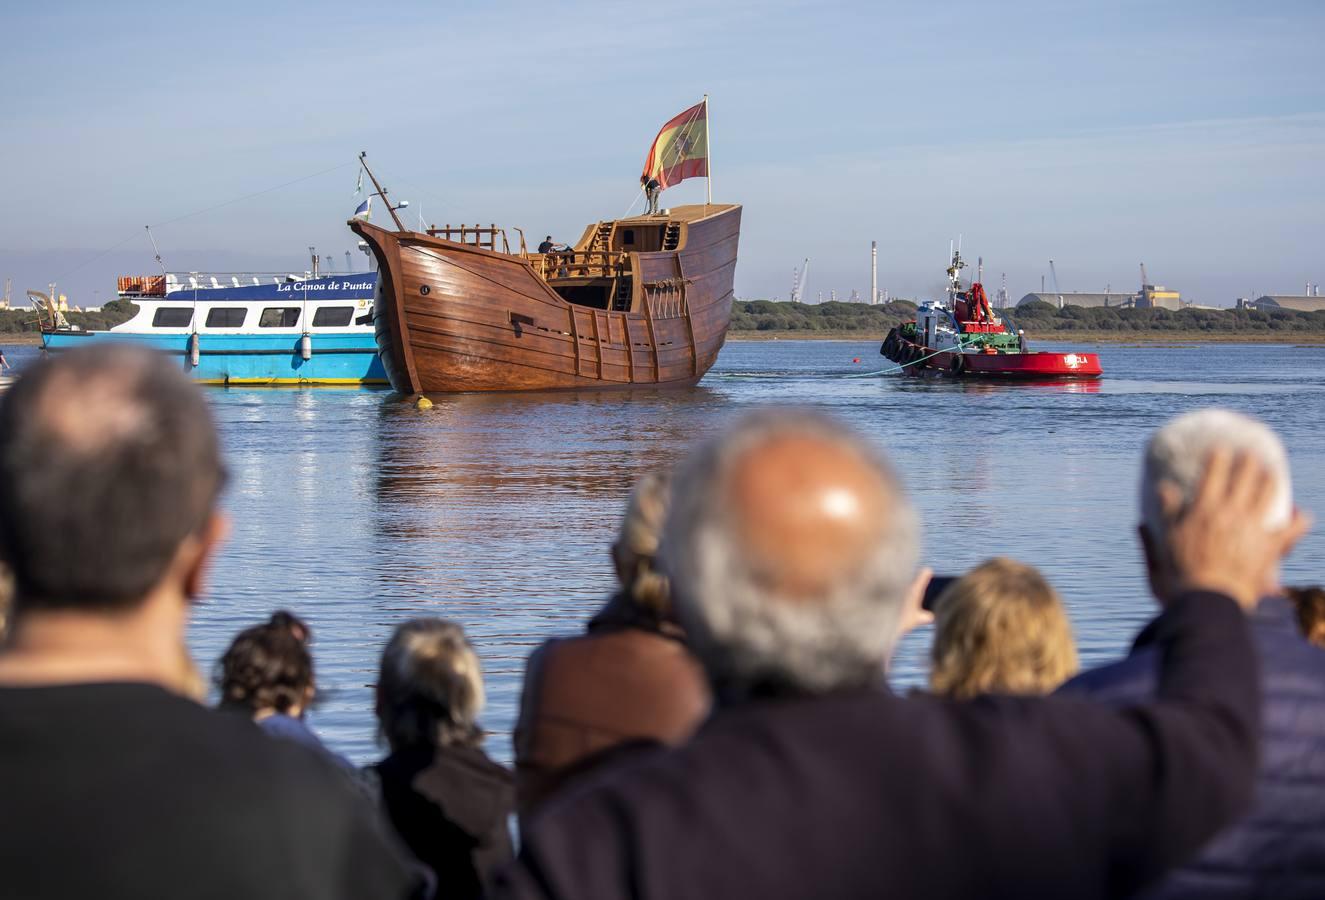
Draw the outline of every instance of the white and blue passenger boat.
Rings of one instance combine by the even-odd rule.
[[[198,273],[120,277],[117,296],[138,306],[134,317],[106,331],[83,331],[69,326],[59,317],[54,327],[43,330],[44,347],[53,352],[99,340],[132,341],[181,357],[182,365],[201,383],[229,385],[384,384],[388,383],[375,343],[372,316],[378,272],[339,275],[206,274]]]

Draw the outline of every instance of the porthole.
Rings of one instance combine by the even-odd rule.
[[[427,296],[430,292],[430,287],[427,285],[422,285],[419,289],[420,295]]]

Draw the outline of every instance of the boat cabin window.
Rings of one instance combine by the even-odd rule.
[[[624,245],[633,245],[635,242],[635,233],[634,229],[624,229],[622,241]]]
[[[341,307],[323,307],[316,310],[312,323],[313,327],[344,327],[349,325],[353,317],[355,307],[347,306]]]
[[[243,326],[247,315],[247,309],[243,307],[217,307],[209,310],[205,323],[207,328],[238,328]]]
[[[259,322],[259,327],[267,328],[286,327],[295,327],[299,321],[300,309],[296,307],[285,307],[283,308],[267,308],[262,311]]]
[[[152,322],[153,327],[179,328],[188,327],[192,321],[193,311],[191,307],[160,307],[155,311]]]

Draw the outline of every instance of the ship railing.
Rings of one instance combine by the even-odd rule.
[[[687,279],[677,277],[643,283],[645,299],[653,319],[685,318],[688,314],[688,309],[685,288],[688,283]]]
[[[440,228],[434,224],[425,231],[430,236],[457,243],[465,244],[494,252],[511,253],[510,246],[505,229],[492,224],[485,226],[476,224],[472,226],[462,224],[454,226],[448,223]],[[520,242],[523,248],[523,236]],[[500,251],[498,242],[500,239]]]
[[[120,276],[117,280],[117,294],[150,297],[162,297],[179,290],[241,287],[266,284],[284,284],[312,279],[348,275],[362,275],[363,271],[348,273],[327,271],[316,273],[306,270],[302,272],[282,272],[270,273],[248,272],[171,272],[161,275],[138,275]]]
[[[606,250],[569,250],[551,252],[544,254],[531,254],[529,258],[542,278],[601,278],[620,277],[629,274],[628,253]]]

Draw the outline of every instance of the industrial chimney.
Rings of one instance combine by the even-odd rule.
[[[878,302],[877,256],[877,241],[871,241],[871,283],[870,304],[875,306]]]

